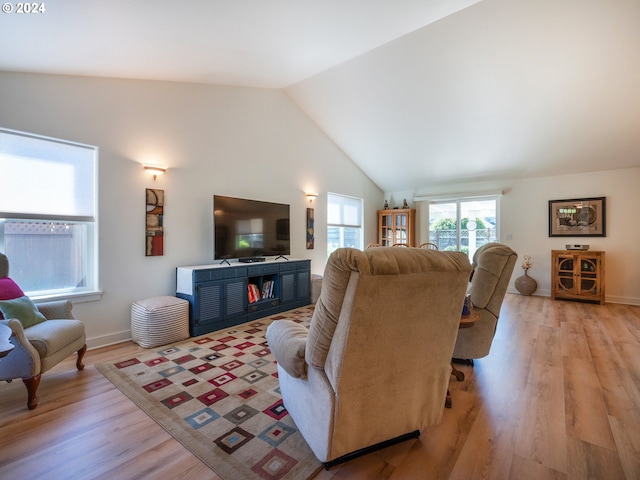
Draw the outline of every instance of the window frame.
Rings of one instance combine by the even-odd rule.
[[[461,251],[462,230],[462,204],[477,201],[495,201],[495,238],[486,242],[489,243],[499,241],[500,237],[500,203],[501,193],[493,193],[491,194],[480,194],[453,196],[434,198],[429,198],[427,204],[428,204],[427,213],[427,231],[429,242],[435,242],[432,237],[431,220],[431,206],[438,204],[456,204],[456,251]],[[467,254],[471,260],[475,251],[470,251]]]
[[[337,193],[327,192],[327,254],[329,255],[338,248],[344,248],[344,228],[357,229],[359,247],[353,247],[362,249],[364,241],[364,200],[361,198]],[[358,213],[358,223],[346,223],[345,218],[344,211],[341,211],[341,222],[331,221],[331,211],[333,205],[342,204],[343,209],[347,202],[332,202],[332,199],[342,199],[352,204],[357,203]],[[332,249],[329,240],[331,237],[328,231],[332,228],[339,228],[341,232],[339,245]]]
[[[32,266],[16,264],[21,259],[11,258],[11,252],[6,251],[8,236],[22,233],[4,232],[8,222],[16,224],[16,229],[32,226],[35,232],[49,224],[52,230],[77,225],[80,244],[70,244],[68,252],[82,253],[82,272],[77,276],[83,281],[75,286],[55,286],[47,289],[29,290],[29,286],[22,287],[25,293],[36,302],[49,300],[72,299],[76,302],[100,300],[98,265],[98,175],[99,147],[35,134],[0,128],[1,139],[7,142],[0,141],[0,162],[17,168],[7,174],[19,179],[18,202],[8,201],[0,205],[0,250],[6,254],[10,263],[10,272],[20,269],[29,270]],[[72,181],[73,202],[66,202],[68,207],[60,207],[61,202],[55,196],[42,207],[43,202],[31,202],[26,198],[42,184],[42,172],[36,172],[35,179],[26,176],[25,172],[32,171],[37,164],[45,165],[46,172],[58,170],[65,172],[64,181]],[[56,210],[47,211],[48,204],[55,205]],[[74,233],[69,241],[79,242]],[[75,203],[80,194],[82,203]],[[19,195],[24,195],[26,201],[21,201]],[[22,157],[26,160],[23,164],[18,163]],[[59,189],[68,196],[68,190]],[[67,173],[71,165],[73,173]],[[23,178],[29,178],[29,182],[24,182]],[[47,188],[53,192],[57,189]],[[35,141],[29,144],[30,138]]]

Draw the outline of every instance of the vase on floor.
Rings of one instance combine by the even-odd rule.
[[[526,268],[523,275],[519,277],[515,280],[515,287],[521,295],[527,296],[531,295],[536,291],[538,286],[537,281],[528,275],[528,271]]]

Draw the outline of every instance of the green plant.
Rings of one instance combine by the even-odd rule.
[[[457,227],[455,219],[451,218],[441,218],[443,219],[436,220],[433,225],[433,230],[456,230]],[[486,229],[486,225],[482,219],[475,217],[476,229]],[[469,220],[468,216],[461,219],[461,229],[466,230]]]

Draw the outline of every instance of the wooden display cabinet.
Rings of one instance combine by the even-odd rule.
[[[605,264],[605,252],[599,251],[552,250],[552,284],[551,289],[552,299],[562,299],[592,301],[601,304],[605,303],[605,282],[604,278]]]
[[[415,209],[389,209],[378,211],[378,227],[379,231],[378,238],[378,243],[382,246],[392,246],[398,244],[404,244],[411,247],[415,246]]]

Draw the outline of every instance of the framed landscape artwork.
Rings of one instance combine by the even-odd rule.
[[[606,197],[596,197],[594,198],[551,200],[549,202],[549,237],[565,237],[606,236]]]

